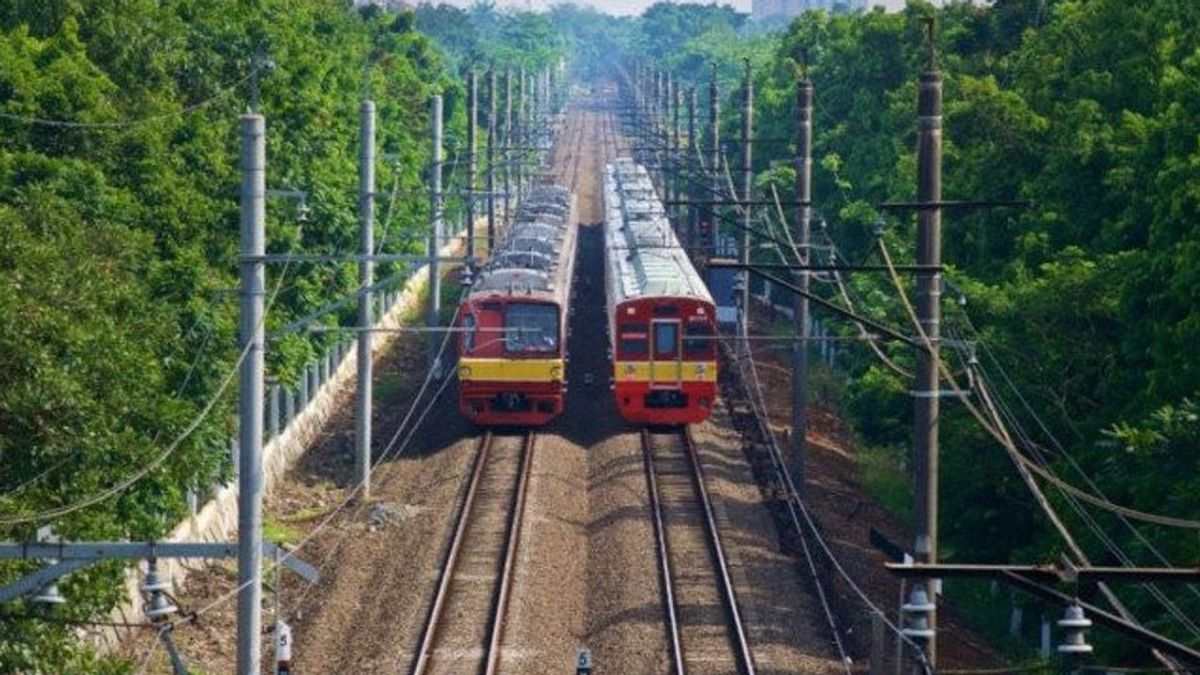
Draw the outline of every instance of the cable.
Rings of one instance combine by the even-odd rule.
[[[863,604],[874,614],[880,617],[885,626],[913,648],[919,659],[921,667],[927,675],[933,675],[933,671],[924,654],[923,650],[896,625],[887,616],[869,597],[847,572],[820,532],[815,521],[795,485],[789,472],[783,471],[782,475],[790,502],[794,502],[798,508],[815,540],[837,572]],[[764,436],[775,453],[778,453],[778,445],[773,433],[761,415],[755,407],[756,419],[761,429],[765,427]],[[756,402],[752,397],[751,403],[753,407]],[[760,400],[757,405],[763,405]]]
[[[1174,528],[1200,530],[1200,521],[1154,514],[1114,504],[1081,489],[1057,477],[1020,453],[1010,439],[997,427],[988,421],[987,416],[974,405],[942,362],[938,360],[939,370],[958,398],[990,435],[1000,442],[1016,462],[1038,476],[1080,499],[1101,509],[1133,519]],[[907,313],[916,326],[919,338],[932,351],[933,345],[917,320],[915,312],[908,300],[886,247],[882,240],[878,240],[881,251]]]

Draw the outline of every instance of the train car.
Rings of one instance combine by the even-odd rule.
[[[456,324],[460,328],[458,343],[459,408],[462,414],[477,424],[492,426],[542,426],[562,413],[566,383],[566,332],[577,237],[575,198],[565,187],[539,186],[531,189],[490,259],[477,274],[458,311]]]
[[[646,169],[625,157],[607,166],[604,179],[606,294],[611,359],[613,364],[612,385],[619,411],[627,421],[649,425],[678,425],[704,421],[710,414],[717,395],[716,318],[714,300],[674,234]]]

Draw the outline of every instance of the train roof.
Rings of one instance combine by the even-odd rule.
[[[712,303],[712,298],[706,286],[678,241],[645,168],[628,158],[621,158],[608,165],[605,174],[605,196],[606,250],[613,290],[622,300],[646,296],[694,297]]]
[[[514,215],[512,222],[494,250],[491,258],[478,273],[471,288],[471,295],[484,293],[495,294],[554,295],[569,285],[569,280],[562,277],[570,273],[570,265],[563,259],[574,254],[574,238],[572,217],[574,198],[566,188],[554,185],[542,185],[532,188]]]

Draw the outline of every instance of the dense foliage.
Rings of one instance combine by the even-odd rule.
[[[379,104],[379,146],[393,160],[380,167],[379,185],[417,190],[428,154],[426,100],[435,89],[449,90],[448,118],[462,115],[436,52],[412,28],[412,15],[353,9],[350,2],[304,0],[51,1],[7,4],[0,11],[0,304],[0,512],[5,519],[78,503],[133,475],[163,453],[212,398],[236,359],[236,249],[238,238],[238,121],[256,79],[268,128],[268,187],[305,190],[313,217],[301,226],[294,202],[270,200],[268,235],[270,251],[341,252],[356,243],[357,104],[367,90]],[[51,521],[59,536],[82,539],[159,538],[185,513],[185,489],[204,489],[229,475],[228,442],[235,382],[194,432],[130,490]],[[100,667],[68,645],[69,626],[15,618],[0,626],[0,672],[83,671]],[[277,328],[356,287],[353,265],[310,265],[270,271],[269,288],[283,282],[267,328]],[[60,618],[86,619],[103,612],[117,599],[119,568],[109,566],[70,577]],[[269,375],[289,382],[322,344],[300,335],[271,340]],[[404,234],[420,232],[426,199],[399,200],[377,237],[403,250]],[[0,527],[4,539],[29,539],[39,521]],[[0,579],[12,579],[20,567],[3,566]]]
[[[998,0],[987,9],[956,3],[940,10],[916,3],[900,14],[807,15],[794,22],[757,78],[763,106],[760,134],[777,137],[790,134],[796,62],[807,61],[816,89],[816,195],[837,241],[852,261],[872,256],[877,219],[886,214],[884,240],[908,262],[915,237],[914,220],[877,212],[872,203],[915,198],[915,81],[927,58],[922,43],[922,17],[937,16],[939,65],[946,75],[945,192],[948,199],[1032,200],[1033,208],[951,211],[945,216],[944,257],[951,266],[949,300],[964,297],[966,310],[947,302],[948,335],[974,344],[992,387],[1065,478],[1129,507],[1193,518],[1200,516],[1196,433],[1200,428],[1193,403],[1200,387],[1194,346],[1200,339],[1200,294],[1195,293],[1200,216],[1200,89],[1200,8],[1186,0],[1157,2]],[[960,407],[947,400],[943,422],[943,512],[942,555],[953,562],[1053,561],[1065,547],[1040,513],[1003,452]],[[1081,515],[1055,489],[1047,488],[1053,502],[1095,563],[1119,564],[1117,546],[1139,564],[1161,564],[1142,541],[1153,541],[1175,564],[1192,565],[1197,553],[1194,533],[1147,526],[1132,530],[1107,513],[1090,508]],[[850,408],[867,443],[908,445],[912,419],[907,383],[881,368],[865,351],[848,359]],[[860,274],[853,283],[872,313],[894,325],[911,326],[887,280]],[[1142,619],[1182,639],[1200,643],[1139,588],[1124,585],[1120,592]],[[1195,594],[1171,593],[1189,614],[1200,607]],[[767,150],[756,158],[762,171],[787,153]],[[911,354],[894,350],[897,360],[911,364]]]
[[[949,199],[1032,200],[1032,209],[951,210],[945,216],[944,257],[950,268],[946,310],[949,358],[961,368],[955,345],[973,344],[992,388],[1030,437],[1064,478],[1128,507],[1186,517],[1200,518],[1196,397],[1200,388],[1194,345],[1200,343],[1200,293],[1196,293],[1200,206],[1200,6],[1186,0],[997,0],[986,7],[957,2],[940,9],[917,1],[900,13],[806,14],[776,35],[715,7],[657,5],[635,22],[596,19],[574,33],[601,34],[634,62],[668,68],[687,85],[706,85],[714,62],[725,101],[722,123],[725,140],[738,134],[737,91],[743,58],[754,65],[757,109],[755,157],[756,184],[791,194],[795,79],[803,63],[816,88],[815,197],[845,260],[877,262],[877,229],[900,262],[912,262],[915,219],[877,210],[874,203],[915,198],[916,79],[925,68],[924,18],[936,18],[939,67],[945,74],[945,194]],[[1064,546],[1037,508],[1003,450],[956,404],[945,402],[942,429],[942,513],[942,555],[953,562],[1055,561]],[[912,408],[908,385],[862,349],[843,353],[849,412],[865,444],[888,448],[881,456],[902,458],[897,474],[910,464]],[[1070,528],[1096,564],[1119,564],[1118,548],[1139,564],[1161,564],[1144,542],[1151,542],[1174,564],[1193,565],[1197,553],[1194,533],[1143,525],[1134,531],[1108,513],[1089,507],[1080,514],[1055,488],[1044,486]],[[888,278],[856,274],[851,284],[866,313],[900,328],[911,325]],[[1195,645],[1200,641],[1140,588],[1124,585],[1120,594],[1143,620]],[[1197,593],[1170,593],[1189,615],[1200,609]],[[1130,656],[1128,642],[1108,646],[1113,660]],[[912,354],[892,347],[891,357],[911,368]],[[726,155],[735,164],[740,150],[730,143]]]

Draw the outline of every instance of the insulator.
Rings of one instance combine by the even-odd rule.
[[[140,588],[143,593],[149,596],[143,608],[146,616],[153,622],[157,622],[177,612],[178,608],[170,603],[166,597],[165,591],[169,589],[170,583],[158,575],[156,563],[152,561],[149,565],[145,579]]]
[[[909,594],[909,601],[901,606],[901,610],[907,616],[907,625],[901,631],[905,636],[917,640],[929,640],[933,638],[935,633],[930,624],[929,617],[935,611],[936,605],[929,598],[923,585],[916,585]]]
[[[1057,651],[1062,654],[1075,655],[1091,654],[1093,650],[1093,646],[1087,643],[1087,631],[1092,625],[1092,621],[1086,618],[1083,608],[1077,604],[1072,604],[1066,608],[1063,618],[1057,622],[1058,627],[1063,629],[1063,642],[1057,647]]]
[[[66,603],[66,599],[61,593],[56,583],[52,582],[42,588],[37,595],[33,596],[30,600],[34,603],[50,606],[54,606],[61,605]]]

